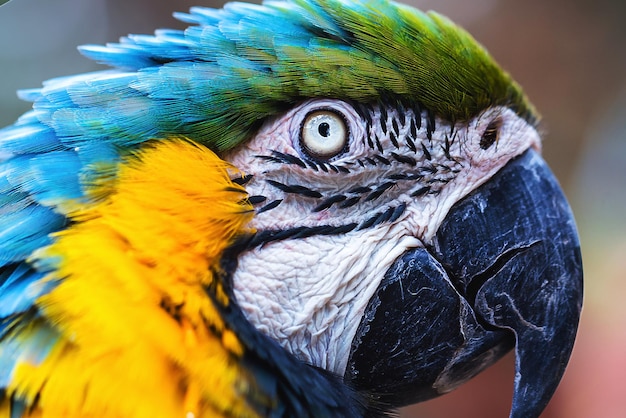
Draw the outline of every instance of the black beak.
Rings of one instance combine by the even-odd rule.
[[[571,210],[555,178],[539,155],[532,149],[510,162],[491,179],[452,208],[428,247],[411,250],[398,259],[389,270],[369,304],[353,343],[345,378],[357,388],[377,396],[381,402],[401,406],[421,401],[450,391],[493,363],[515,345],[516,373],[511,418],[530,418],[539,416],[554,392],[563,374],[573,346],[582,304],[582,266],[578,237]]]

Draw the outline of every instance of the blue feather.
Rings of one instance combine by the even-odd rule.
[[[309,48],[317,33],[331,39],[343,39],[349,36],[322,6],[305,1],[294,2],[270,2],[263,5],[232,3],[219,10],[199,7],[192,8],[188,14],[175,14],[179,19],[197,25],[184,30],[161,30],[152,35],[131,35],[107,46],[85,46],[80,49],[88,57],[111,66],[110,70],[57,78],[45,82],[41,88],[20,91],[20,97],[33,102],[33,111],[26,113],[12,126],[0,131],[0,202],[3,214],[0,247],[3,264],[24,259],[34,250],[51,242],[48,234],[63,228],[70,203],[92,199],[88,192],[91,185],[113,175],[121,157],[147,141],[180,134],[219,149],[239,142],[256,126],[255,122],[284,108],[285,103],[267,101],[262,97],[284,92],[290,101],[298,100],[298,81],[266,76],[275,70],[286,46]]]
[[[21,263],[12,268],[7,268],[0,273],[0,318],[4,318],[27,311],[33,304],[38,297],[46,293],[55,286],[55,282],[47,281],[40,282],[44,275],[43,273],[36,271],[26,263]]]
[[[21,209],[11,211],[10,205],[7,211],[3,210],[2,216],[0,216],[0,268],[5,265],[27,259],[36,249],[49,245],[51,241],[49,234],[63,228],[67,222],[65,216],[55,212],[50,208],[33,204]]]
[[[30,324],[31,329],[28,341],[25,342],[12,337],[8,328],[5,324],[4,331],[5,335],[2,335],[2,324],[0,324],[0,331],[2,355],[0,358],[0,388],[6,388],[12,381],[12,376],[16,365],[23,362],[35,365],[40,364],[49,355],[50,351],[55,345],[59,338],[58,332],[50,325],[42,321],[38,321],[34,314],[28,314],[26,318],[22,318],[24,323]],[[22,324],[12,325],[18,327]]]
[[[160,30],[155,32],[155,36],[143,35],[129,35],[121,39],[119,43],[110,43],[105,46],[95,45],[86,45],[79,47],[79,51],[87,57],[97,62],[121,69],[132,70],[161,65],[167,62],[177,60],[191,60],[195,58],[194,54],[190,52],[191,41],[185,37],[184,32],[176,30]]]
[[[60,149],[62,147],[53,130],[46,126],[39,124],[31,124],[9,126],[0,130],[0,148],[6,152],[17,154],[25,154],[46,152]]]
[[[154,65],[155,61],[147,54],[138,47],[133,48],[129,45],[121,46],[110,44],[106,46],[96,45],[83,45],[78,48],[83,55],[92,60],[101,64],[115,66],[121,69],[128,70],[133,70]]]
[[[30,154],[17,156],[3,163],[2,167],[6,180],[17,193],[28,193],[33,201],[46,206],[57,206],[65,201],[78,200],[83,196],[78,177],[81,166],[80,161],[74,151],[52,151],[42,154]]]

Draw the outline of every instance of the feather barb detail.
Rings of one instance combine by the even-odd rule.
[[[173,138],[145,146],[121,164],[116,181],[115,191],[105,200],[72,215],[75,224],[56,235],[53,244],[37,253],[35,263],[52,270],[47,279],[59,282],[55,288],[37,301],[43,318],[59,335],[54,347],[40,364],[21,363],[17,365],[9,392],[31,406],[36,417],[180,417],[257,416],[245,402],[248,383],[239,363],[243,348],[236,336],[223,322],[214,303],[228,304],[227,299],[215,274],[222,253],[237,235],[244,232],[252,213],[244,189],[231,181],[237,170],[204,147],[184,139]],[[26,333],[15,337],[28,340]],[[214,300],[207,295],[214,290]]]

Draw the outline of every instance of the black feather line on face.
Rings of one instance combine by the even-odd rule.
[[[309,227],[302,226],[290,228],[282,230],[265,230],[259,231],[247,237],[244,245],[246,250],[262,246],[268,243],[280,241],[288,239],[300,239],[315,236],[324,236],[341,235],[346,234],[354,230],[361,230],[377,226],[384,223],[391,222],[395,222],[405,212],[407,204],[401,204],[395,207],[389,207],[385,211],[377,212],[365,221],[359,224],[355,223],[350,223],[342,225],[321,225]]]
[[[391,155],[396,161],[401,163],[411,165],[409,166],[414,167],[417,165],[417,161],[412,157],[399,154],[392,152]]]
[[[245,175],[245,176],[232,179],[230,180],[234,183],[242,186],[248,183],[253,177],[253,175],[249,174]]]
[[[432,134],[435,130],[436,129],[435,118],[434,114],[431,112],[427,112],[426,125],[426,134],[429,141],[432,141]]]
[[[370,165],[375,166],[377,165],[376,161],[369,157],[365,157],[365,159]]]
[[[392,120],[392,126],[393,130],[392,133],[395,133],[395,136],[399,136],[400,135],[400,131],[398,123],[398,122],[395,118],[393,119]],[[397,148],[397,145],[396,146]]]
[[[399,102],[396,107],[400,124],[400,125],[404,126],[406,123],[406,114],[404,106],[401,102]]]
[[[426,160],[430,161],[432,158],[432,157],[426,146],[423,143],[421,144],[423,153]]]
[[[328,198],[323,201],[323,202],[313,209],[313,212],[317,212],[330,208],[333,204],[345,201],[348,198],[344,195],[336,195]]]
[[[389,166],[392,163],[388,159],[380,155],[376,154],[375,156],[374,154],[374,158],[385,165]]]
[[[254,157],[270,162],[283,164],[294,165],[304,169],[312,169],[315,171],[321,170],[326,173],[332,172],[335,173],[344,173],[346,174],[352,172],[349,168],[342,165],[335,165],[328,162],[318,161],[313,161],[308,159],[304,160],[294,155],[280,152],[275,150],[273,150],[271,155],[257,155]]]
[[[378,151],[382,153],[383,152],[383,148],[379,139],[378,135],[374,134],[375,141],[376,145],[376,147],[378,150]],[[386,130],[387,129],[383,130],[386,135]]]
[[[411,197],[420,197],[426,194],[431,190],[430,186],[425,186],[411,193]]]
[[[268,243],[289,239],[299,239],[314,236],[320,236],[341,235],[352,231],[357,228],[357,223],[348,223],[350,224],[336,226],[330,225],[323,225],[308,227],[303,226],[290,228],[283,230],[263,230],[251,235],[245,245],[246,249],[250,249],[262,246]]]
[[[416,149],[415,143],[413,139],[407,135],[406,137],[405,135],[405,140],[409,149],[413,152],[416,153],[417,151],[417,147]]]
[[[248,197],[248,200],[250,204],[255,205],[265,202],[267,199],[267,197],[266,196],[258,195],[252,195]]]
[[[314,162],[307,160],[305,161],[310,168],[317,172],[318,171],[319,171],[318,165]]]
[[[293,155],[284,153],[274,150],[273,149],[272,153],[275,157],[279,158],[284,162],[290,164],[294,164],[299,166],[303,168],[307,167],[304,161],[298,157]]]
[[[367,132],[367,143],[370,149],[374,149],[374,144],[372,139],[370,130],[368,125],[367,129],[368,128],[366,132]]]
[[[355,205],[360,201],[361,197],[359,196],[354,196],[347,199],[342,203],[339,206],[339,208],[343,209],[351,207]]]
[[[381,128],[386,135],[387,129],[387,124],[388,114],[386,108],[388,107],[384,104],[382,104],[379,108],[380,116],[380,120]]]
[[[277,181],[267,179],[266,182],[272,186],[286,193],[291,194],[296,194],[311,198],[321,198],[322,194],[315,190],[299,185],[289,185],[281,183]]]
[[[364,186],[358,186],[356,187],[351,189],[347,192],[350,193],[361,194],[368,193],[372,190],[370,187]]]
[[[257,210],[257,215],[264,212],[268,211],[275,208],[282,203],[283,200],[282,199],[278,199],[273,201],[268,204]]]
[[[395,134],[394,132],[390,132],[390,136],[389,134],[390,140],[396,149],[400,149],[399,144],[397,140],[397,135],[398,137],[399,133]],[[394,122],[395,124],[395,119]],[[397,128],[397,125],[396,126]]]

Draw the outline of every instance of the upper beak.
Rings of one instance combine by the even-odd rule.
[[[491,364],[515,346],[516,368],[511,418],[536,418],[545,407],[562,377],[573,346],[582,304],[582,266],[578,236],[571,211],[557,181],[541,157],[532,149],[510,162],[491,179],[452,208],[429,246],[408,251],[393,264],[370,301],[353,342],[345,378],[356,387],[377,395],[381,401],[397,406],[413,403],[450,391]]]

